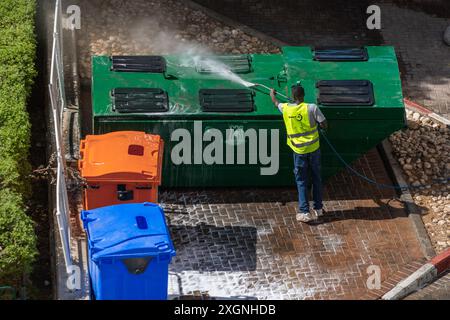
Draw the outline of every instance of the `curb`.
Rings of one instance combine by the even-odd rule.
[[[432,259],[417,270],[412,274],[400,282],[392,289],[388,292],[381,298],[384,300],[396,300],[401,299],[413,292],[423,287],[429,283],[434,280],[440,275],[450,268],[450,248],[449,248],[443,252]]]
[[[193,9],[201,11],[212,18],[237,29],[239,29],[248,34],[266,41],[280,48],[289,44],[270,36],[256,30],[248,26],[235,21],[206,7],[191,0],[184,0],[183,3],[187,5]]]
[[[446,125],[446,126],[450,126],[450,120],[416,103],[405,98],[404,99],[405,107],[411,110],[427,116],[433,119]]]
[[[408,189],[399,190],[400,194],[400,200],[405,204],[408,215],[418,238],[424,257],[428,259],[436,255],[421,216],[421,211],[415,203],[409,190]],[[403,176],[402,170],[398,162],[394,158],[392,154],[392,148],[388,139],[384,139],[381,144],[383,155],[388,162],[391,171],[398,185],[407,185],[407,183]]]
[[[399,269],[389,274],[387,278],[382,281],[380,287],[377,289],[371,289],[365,294],[358,298],[358,300],[380,300],[382,296],[383,296],[392,289],[402,280],[407,277],[414,272],[429,260],[422,257],[416,260],[412,260],[405,264],[402,264]]]
[[[421,215],[421,211],[415,203],[409,190],[400,190],[400,198],[403,203],[405,203],[406,209],[409,214],[408,216],[410,219],[416,232],[423,254],[428,259],[436,255],[427,231],[424,225]],[[408,185],[403,175],[402,170],[399,164],[392,154],[392,148],[388,139],[384,139],[381,144],[381,149],[383,156],[388,163],[392,174],[399,185]],[[442,123],[447,126],[450,126],[450,121],[447,119],[416,103],[405,98],[404,100],[405,107],[410,110],[427,116],[438,122]]]

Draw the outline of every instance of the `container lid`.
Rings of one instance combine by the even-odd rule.
[[[159,135],[151,135],[143,132],[131,131],[119,131],[101,135],[87,135],[85,140],[81,141],[79,167],[82,177],[92,181],[145,182],[160,182],[161,178],[161,166],[163,150],[163,142]]]
[[[169,109],[169,101],[167,92],[158,88],[114,88],[111,92],[111,96],[114,110],[119,113],[138,113],[161,112],[167,112]]]
[[[111,59],[112,63],[111,70],[119,72],[137,72],[160,73],[164,73],[166,69],[166,62],[163,56],[112,56]]]
[[[319,92],[317,99],[317,101],[320,105],[331,106],[371,106],[375,104],[373,86],[369,80],[322,80],[317,82],[316,86]]]
[[[204,112],[252,112],[254,109],[254,96],[252,91],[245,89],[201,89],[199,92],[199,99],[201,107]]]
[[[158,205],[151,203],[136,203],[134,204],[125,204],[109,206],[86,211],[82,211],[81,216],[84,228],[88,236],[88,243],[92,259],[97,260],[101,258],[112,257],[129,257],[158,256],[161,254],[166,254],[175,255],[175,251],[166,225],[163,211]]]
[[[367,61],[369,57],[368,58],[367,48],[363,47],[316,47],[313,51],[313,59],[317,61]]]

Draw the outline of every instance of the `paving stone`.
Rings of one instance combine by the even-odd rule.
[[[178,254],[170,265],[169,294],[173,297],[182,296],[192,298],[195,292],[205,292],[208,299],[244,296],[248,299],[355,299],[371,292],[366,287],[367,267],[373,264],[380,265],[383,277],[400,269],[402,265],[423,258],[411,224],[402,206],[389,200],[396,196],[392,190],[383,189],[361,182],[358,196],[351,187],[344,193],[340,193],[337,201],[335,194],[343,180],[349,180],[349,172],[342,172],[330,180],[325,186],[325,205],[328,213],[319,223],[311,225],[301,224],[295,220],[296,188],[252,189],[216,189],[194,190],[190,189],[162,190],[160,194],[161,203],[167,208],[178,208],[178,211],[166,210],[171,234]],[[375,148],[353,165],[356,170],[363,170],[373,179],[383,179],[391,183],[378,153]]]
[[[380,5],[382,12],[382,27],[381,31],[385,44],[394,46],[399,57],[402,69],[404,96],[450,119],[450,49],[442,40],[443,32],[450,23],[450,7],[442,14],[447,17],[441,17],[405,7],[399,7],[389,1],[385,1]]]

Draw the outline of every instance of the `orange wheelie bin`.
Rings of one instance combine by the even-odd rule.
[[[87,135],[85,139],[81,141],[80,150],[81,158],[78,163],[81,175],[86,181],[86,185],[83,191],[83,204],[84,210],[88,210],[111,205],[129,203],[158,202],[158,188],[161,184],[162,162],[164,142],[159,135],[153,135],[135,131],[121,131],[100,135]]]

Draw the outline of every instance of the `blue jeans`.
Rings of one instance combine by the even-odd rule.
[[[294,153],[294,173],[298,191],[299,199],[299,209],[300,213],[309,213],[309,202],[308,198],[310,181],[310,170],[312,174],[313,197],[314,205],[314,209],[318,210],[323,208],[322,199],[321,168],[321,156],[320,149],[319,149],[311,153],[303,154]]]

